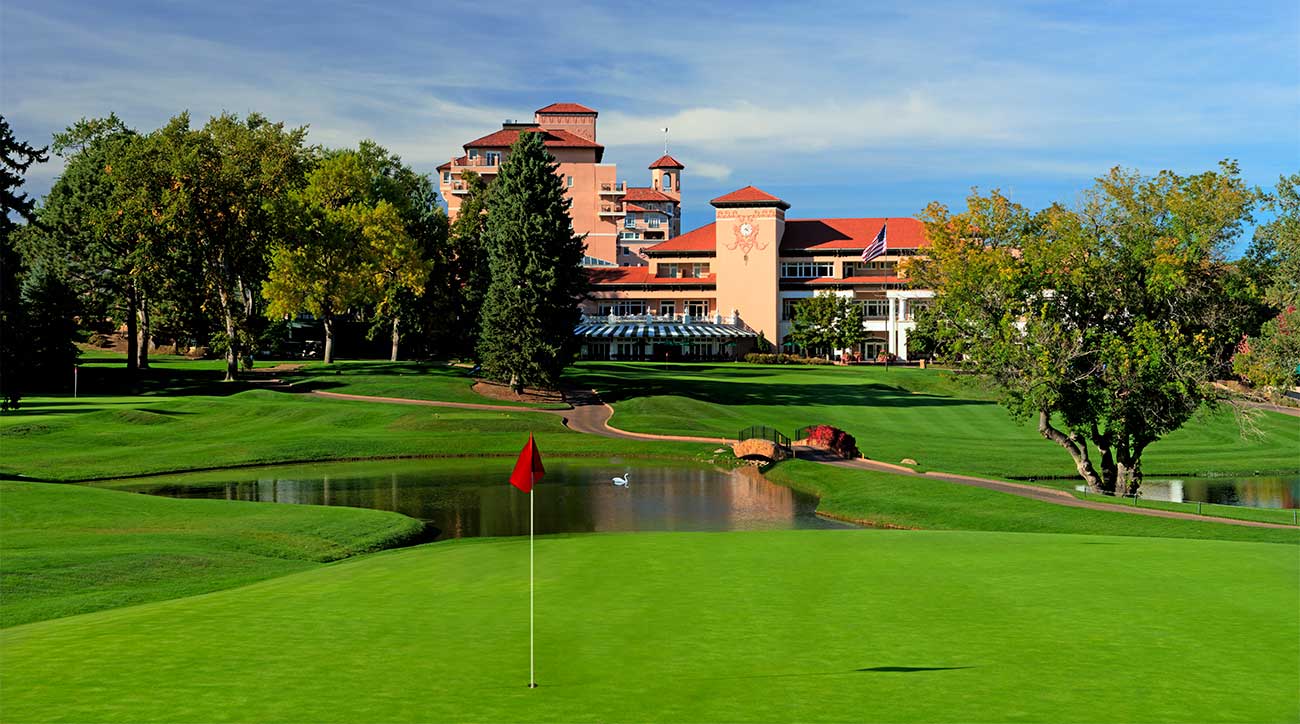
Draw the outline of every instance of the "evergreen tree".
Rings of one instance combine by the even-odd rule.
[[[34,389],[50,390],[67,387],[79,352],[74,342],[77,331],[76,315],[79,303],[74,292],[55,270],[41,264],[28,271],[22,282],[21,297],[27,327],[23,352],[27,374],[24,382]]]
[[[467,188],[456,219],[451,225],[449,232],[451,255],[449,262],[449,285],[452,290],[452,310],[455,322],[453,328],[459,333],[450,350],[461,357],[476,357],[483,303],[491,280],[488,251],[486,245],[486,229],[490,208],[490,190],[484,179],[475,173],[467,171],[461,174]]]
[[[22,260],[15,245],[14,233],[18,227],[11,214],[30,223],[34,220],[33,212],[34,202],[24,193],[19,193],[25,172],[32,164],[47,161],[46,149],[37,149],[14,137],[6,120],[0,115],[0,395],[4,409],[17,404],[27,371],[27,333],[32,329],[21,296]]]
[[[491,280],[483,307],[478,353],[487,377],[507,382],[518,393],[526,386],[556,387],[564,367],[573,360],[579,347],[573,332],[580,318],[578,303],[589,287],[582,265],[584,239],[574,235],[557,162],[544,147],[539,133],[523,133],[513,146],[493,185],[492,204],[485,231]]]

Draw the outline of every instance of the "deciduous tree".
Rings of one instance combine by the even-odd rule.
[[[827,291],[801,301],[795,305],[795,314],[789,339],[795,345],[804,349],[825,349],[828,359],[832,350],[849,348],[864,341],[868,336],[864,326],[863,307],[846,297]]]
[[[928,259],[917,258],[909,270],[919,284],[937,292],[932,309],[938,334],[972,368],[987,374],[1000,386],[1004,405],[1019,418],[1036,418],[1040,434],[1067,450],[1091,490],[1130,494],[1141,484],[1141,457],[1150,444],[1179,427],[1215,395],[1208,383],[1225,370],[1236,338],[1236,301],[1223,290],[1230,273],[1222,256],[1249,215],[1254,195],[1241,181],[1235,162],[1224,162],[1218,170],[1186,177],[1167,171],[1150,178],[1116,168],[1086,191],[1077,209],[1056,204],[1034,214],[997,193],[970,196],[966,211],[953,214],[940,203],[931,204],[922,215],[932,246]]]

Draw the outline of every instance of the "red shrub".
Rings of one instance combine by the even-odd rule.
[[[819,425],[809,428],[807,435],[809,442],[815,446],[824,447],[846,458],[853,459],[861,456],[856,444],[854,436],[840,429],[827,425]]]

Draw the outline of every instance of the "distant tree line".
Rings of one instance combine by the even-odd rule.
[[[538,140],[526,133],[492,185],[466,174],[470,189],[455,224],[449,224],[432,181],[371,140],[347,150],[307,145],[307,128],[290,128],[257,114],[216,116],[198,128],[184,112],[153,132],[140,133],[115,116],[81,120],[56,135],[48,150],[17,142],[4,123],[3,334],[1,338],[5,392],[47,388],[70,375],[78,338],[124,330],[127,370],[146,369],[154,342],[206,348],[225,357],[227,379],[235,379],[255,354],[276,352],[295,316],[307,312],[323,325],[325,362],[333,362],[339,321],[368,322],[370,336],[388,339],[392,356],[480,360],[486,373],[521,387],[554,384],[576,351],[571,337],[585,281],[581,268],[582,239],[573,235],[554,160]],[[49,150],[62,158],[64,169],[40,204],[16,193],[29,166],[47,159]]]

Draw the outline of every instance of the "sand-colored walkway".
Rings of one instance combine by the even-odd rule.
[[[1125,506],[1082,500],[1062,490],[942,472],[919,472],[907,467],[866,459],[846,460],[811,447],[796,446],[795,451],[797,458],[834,466],[940,479],[952,483],[978,487],[1058,505],[1112,512],[1266,528],[1296,529],[1289,525],[1202,516],[1186,513]],[[317,391],[310,393],[324,397],[362,401],[491,411],[537,413],[561,416],[565,425],[577,432],[631,440],[696,442],[723,445],[734,441],[721,438],[650,434],[625,431],[608,425],[614,411],[594,390],[566,390],[565,396],[573,407],[563,410],[548,410],[516,406],[419,400]]]

